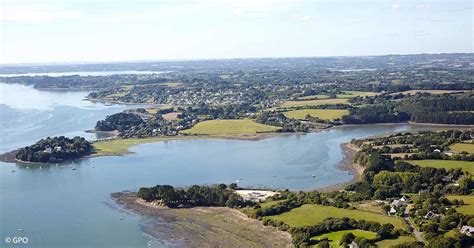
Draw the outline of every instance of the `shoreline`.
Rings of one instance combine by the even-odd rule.
[[[291,247],[291,235],[287,232],[280,231],[273,227],[263,225],[261,221],[249,218],[243,213],[235,209],[224,207],[199,207],[176,209],[165,207],[155,206],[136,197],[135,192],[118,192],[110,194],[111,200],[115,202],[122,210],[143,216],[148,216],[153,218],[142,227],[142,231],[147,235],[160,241],[173,244],[182,247],[253,247],[257,246],[262,247]]]
[[[350,181],[339,183],[330,186],[314,189],[321,192],[325,192],[343,190],[346,186],[356,182],[360,181],[363,174],[365,168],[353,162],[355,155],[360,149],[356,148],[357,147],[352,146],[350,142],[347,142],[340,145],[341,148],[344,154],[343,160],[336,167],[344,171],[348,171],[354,173],[353,177]]]

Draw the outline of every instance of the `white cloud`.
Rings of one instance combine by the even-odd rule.
[[[392,9],[395,10],[399,10],[401,7],[401,5],[399,4],[392,4]]]
[[[0,14],[0,21],[23,22],[37,22],[52,21],[58,19],[66,19],[77,18],[81,15],[79,11],[69,10],[60,9],[55,7],[43,5],[35,5],[3,4]]]
[[[303,16],[299,19],[302,21],[308,21],[312,20],[312,17],[310,16]]]
[[[417,4],[416,7],[418,9],[424,9],[429,8],[432,6],[429,4]]]

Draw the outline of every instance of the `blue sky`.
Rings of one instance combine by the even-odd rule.
[[[260,57],[338,56],[460,52],[473,52],[473,25],[474,19],[471,1],[448,0],[444,1],[390,1],[378,0],[370,1],[310,0],[195,0],[115,1],[45,0],[41,1],[1,0],[0,37],[1,44],[0,63],[102,61],[149,60]]]

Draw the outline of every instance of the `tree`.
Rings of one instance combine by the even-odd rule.
[[[345,246],[351,243],[355,238],[354,234],[352,232],[348,232],[344,234],[341,239],[339,243],[341,246]]]

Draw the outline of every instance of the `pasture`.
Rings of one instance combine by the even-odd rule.
[[[466,152],[471,153],[469,154],[474,154],[474,144],[470,143],[456,143],[449,146],[449,148],[453,151],[457,153]]]
[[[472,175],[474,175],[474,162],[467,161],[445,160],[407,160],[407,162],[423,167],[444,168],[448,170],[451,169],[455,169],[460,168],[464,171],[468,172]]]
[[[389,223],[393,224],[397,228],[403,229],[404,225],[402,219],[366,211],[345,209],[332,207],[331,206],[315,205],[306,204],[279,215],[270,216],[264,217],[274,220],[281,221],[293,227],[299,227],[315,225],[330,217],[340,218],[344,217],[353,218],[357,220],[377,221],[382,224]]]
[[[316,240],[316,241],[327,238],[330,244],[330,247],[344,247],[339,245],[339,243],[341,239],[345,233],[351,233],[355,235],[353,236],[359,237],[363,237],[368,239],[372,239],[376,238],[376,233],[368,231],[357,229],[353,230],[346,230],[333,232],[320,235],[311,238],[311,240]]]
[[[458,199],[456,200],[463,200],[465,205],[459,206],[461,207],[456,208],[456,211],[467,215],[474,215],[474,195],[451,195],[446,197],[450,200]]]
[[[327,120],[332,120],[339,119],[344,115],[350,114],[348,110],[338,109],[300,109],[302,110],[298,110],[288,111],[283,113],[286,117],[296,119],[301,119],[299,120],[305,119],[308,114],[312,117],[316,117],[320,119]]]
[[[283,103],[280,107],[284,108],[287,107],[307,106],[329,105],[340,104],[344,104],[348,103],[347,99],[342,99],[336,98],[338,99],[324,99],[314,100],[294,101],[287,101]]]
[[[280,129],[280,127],[273,126],[257,123],[253,121],[248,119],[242,120],[211,120],[200,122],[194,126],[190,129],[184,130],[180,133],[200,135],[225,135],[244,134],[255,133],[268,132],[272,132],[276,131]]]

